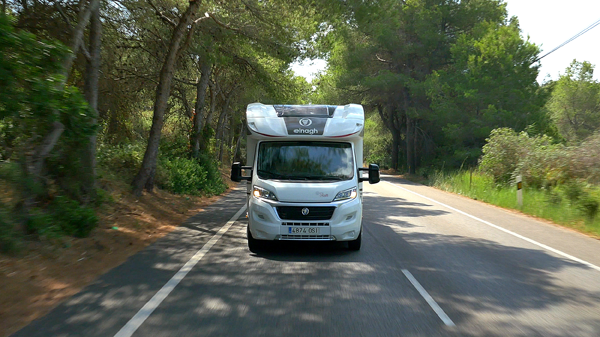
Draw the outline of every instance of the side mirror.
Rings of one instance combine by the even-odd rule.
[[[235,182],[239,182],[243,180],[250,180],[252,179],[252,175],[248,176],[249,177],[242,176],[242,170],[244,169],[249,170],[253,169],[249,166],[241,166],[241,163],[237,162],[236,162],[232,164],[231,173],[231,180]]]
[[[232,164],[231,173],[231,180],[235,182],[240,182],[241,180],[242,171],[241,170],[241,164],[238,162],[236,162]]]
[[[370,184],[375,184],[379,182],[380,180],[380,175],[379,168],[377,164],[370,164],[368,168],[359,168],[358,170],[359,176],[358,178],[359,182],[366,181],[368,180]],[[367,171],[368,173],[368,177],[362,177],[360,173],[363,171]]]
[[[377,164],[370,164],[368,170],[368,180],[370,184],[375,184],[379,182],[380,180],[380,173],[379,168]]]

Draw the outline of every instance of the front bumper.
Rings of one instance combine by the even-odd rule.
[[[328,203],[291,203],[267,201],[250,196],[248,202],[248,214],[249,228],[253,238],[260,240],[283,240],[306,241],[348,241],[357,239],[361,231],[362,217],[362,204],[359,197],[349,201],[345,201]],[[281,219],[275,208],[279,206],[289,206],[312,207],[332,206],[336,208],[330,219],[311,220],[293,219]],[[289,228],[318,228],[318,233],[310,233],[296,234]]]

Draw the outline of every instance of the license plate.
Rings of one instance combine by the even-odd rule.
[[[320,234],[320,228],[316,227],[288,227],[288,233],[291,234],[298,234],[315,235]]]

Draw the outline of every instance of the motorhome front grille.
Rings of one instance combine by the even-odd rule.
[[[325,226],[329,226],[329,223],[312,223],[294,222],[282,222],[282,226],[312,226],[310,227],[318,226],[320,227]]]
[[[336,207],[332,206],[313,206],[309,207],[297,206],[280,206],[276,207],[279,217],[283,220],[327,220],[331,219]],[[304,208],[308,210],[308,212],[304,211],[303,213]]]
[[[281,235],[280,240],[310,240],[312,241],[317,240],[330,241],[334,239],[329,235]]]

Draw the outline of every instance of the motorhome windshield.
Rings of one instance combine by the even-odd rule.
[[[317,180],[328,181],[350,180],[354,177],[353,153],[351,143],[311,142],[262,142],[259,147],[257,166],[257,173],[259,178],[264,179],[297,180]]]

